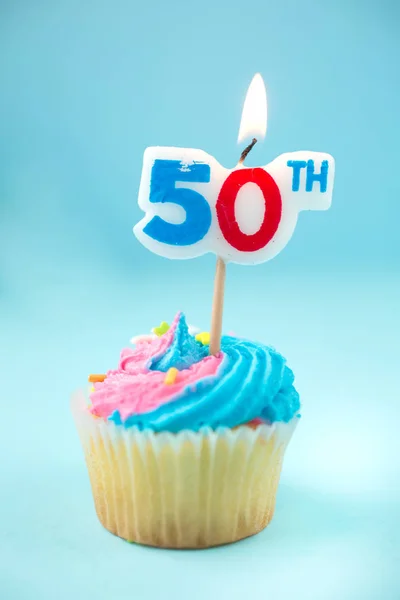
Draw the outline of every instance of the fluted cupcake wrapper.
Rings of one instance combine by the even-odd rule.
[[[84,391],[79,391],[72,397],[72,410],[84,450],[97,514],[103,526],[113,533],[129,541],[155,546],[174,548],[201,548],[233,542],[261,531],[270,522],[274,511],[276,493],[284,453],[298,420],[297,416],[287,424],[261,425],[255,428],[243,426],[234,429],[220,428],[214,431],[207,427],[196,433],[186,430],[176,434],[165,432],[140,431],[135,428],[127,428],[93,416],[88,410]]]

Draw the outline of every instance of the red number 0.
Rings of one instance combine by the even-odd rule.
[[[262,167],[252,169],[242,169],[234,171],[228,176],[221,188],[216,205],[216,212],[220,228],[227,242],[239,251],[252,252],[262,249],[267,245],[276,233],[281,219],[282,207],[282,202],[279,189],[273,178]],[[237,195],[242,186],[250,182],[254,183],[262,190],[265,206],[264,218],[260,228],[255,234],[249,235],[242,232],[235,218],[235,204]]]

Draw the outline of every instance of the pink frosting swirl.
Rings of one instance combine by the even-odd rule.
[[[94,384],[94,390],[90,397],[92,403],[91,412],[97,416],[106,418],[118,411],[123,422],[131,415],[137,415],[150,412],[171,401],[189,387],[206,378],[216,376],[219,367],[223,359],[223,355],[213,356],[206,356],[189,367],[178,371],[174,384],[165,384],[166,372],[159,370],[151,370],[151,364],[164,355],[171,346],[176,335],[181,316],[179,313],[167,333],[156,339],[140,341],[134,349],[127,348],[122,350],[118,369],[108,371],[105,381]]]

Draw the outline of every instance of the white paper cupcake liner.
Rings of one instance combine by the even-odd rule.
[[[88,410],[86,394],[81,389],[72,396],[72,410],[83,447],[90,478],[96,510],[101,523],[111,532],[130,541],[156,546],[175,548],[200,548],[232,542],[256,533],[265,527],[273,516],[276,493],[284,452],[298,421],[297,416],[288,423],[275,423],[254,428],[243,425],[235,429],[219,428],[215,431],[205,427],[199,433],[187,430],[174,434],[166,432],[139,431],[135,428],[126,428],[93,416]]]

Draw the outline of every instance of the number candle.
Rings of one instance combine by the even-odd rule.
[[[327,153],[304,151],[282,154],[266,166],[246,169],[242,159],[234,169],[226,169],[214,158],[202,150],[171,147],[150,147],[145,150],[139,194],[139,205],[146,215],[134,228],[134,232],[141,243],[153,252],[168,258],[181,259],[193,258],[211,251],[218,256],[211,331],[210,353],[218,353],[220,345],[225,263],[255,264],[267,261],[277,255],[287,244],[293,234],[300,210],[327,210],[331,203],[334,177],[334,159]],[[256,75],[249,89],[244,106],[238,141],[250,135],[264,135],[266,128],[266,95],[261,76]],[[260,199],[261,210],[249,210],[247,206],[255,195]]]

